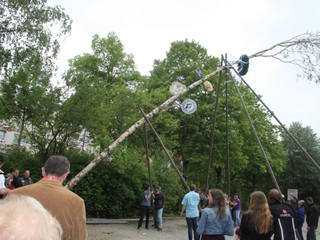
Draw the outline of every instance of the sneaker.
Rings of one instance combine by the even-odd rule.
[[[162,228],[158,228],[157,231],[162,231]]]
[[[140,226],[139,228],[138,226],[137,230],[141,230]]]

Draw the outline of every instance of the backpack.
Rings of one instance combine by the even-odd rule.
[[[243,76],[248,72],[249,64],[249,58],[246,54],[242,54],[244,55],[241,55],[239,60],[238,63],[238,71],[239,75]]]

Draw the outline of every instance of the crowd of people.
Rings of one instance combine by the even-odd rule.
[[[12,168],[10,172],[6,176],[5,182],[5,186],[11,190],[13,190],[13,189],[28,185],[33,183],[33,181],[31,177],[30,176],[30,170],[25,170],[23,176],[21,177],[19,177],[19,169],[17,168]]]
[[[286,202],[285,197],[278,189],[271,189],[267,195],[261,191],[255,191],[250,194],[250,201],[248,210],[241,214],[241,202],[238,194],[234,194],[234,198],[230,199],[226,193],[219,189],[213,189],[206,192],[197,189],[195,184],[191,184],[189,192],[182,199],[181,217],[185,215],[187,227],[187,235],[189,240],[224,240],[226,236],[235,236],[235,239],[248,240],[316,240],[316,230],[318,226],[318,220],[320,212],[310,195],[306,200],[298,200],[296,196],[292,193]],[[156,202],[158,187],[155,195],[151,190],[148,184],[143,194],[143,198],[140,219],[138,225],[139,231],[143,222],[144,216],[146,216],[146,229],[148,229],[150,212],[153,200],[155,209],[159,208]],[[161,219],[157,213],[154,225],[162,230],[162,217],[164,198],[161,192]],[[306,220],[307,227],[307,233],[305,237],[303,236],[302,227]],[[305,212],[305,205],[308,207]],[[161,222],[161,226],[156,224]]]
[[[306,240],[316,240],[316,233],[320,211],[310,195],[304,200],[300,200],[292,193],[287,201],[282,193],[277,189],[271,189],[267,195],[260,191],[255,191],[250,194],[250,202],[248,210],[241,215],[241,203],[239,195],[235,193],[232,201],[221,189],[212,189],[207,192],[197,189],[195,184],[190,184],[190,190],[183,198],[181,202],[182,206],[180,215],[186,217],[188,240],[224,240],[226,236],[234,236],[238,239],[245,240],[304,240],[302,226],[306,221],[307,229]],[[61,185],[68,176],[70,169],[70,163],[66,157],[58,155],[50,156],[41,171],[43,178],[34,184],[31,178],[29,170],[25,170],[23,176],[19,178],[19,170],[14,167],[6,177],[1,169],[5,162],[5,156],[0,152],[0,194],[3,198],[0,202],[0,239],[36,239],[49,239],[56,240],[60,239],[83,240],[87,239],[86,216],[84,200],[74,193]],[[144,188],[141,206],[141,213],[137,226],[140,231],[145,216],[145,228],[148,229],[151,207],[154,206],[154,227],[161,232],[163,228],[163,221],[162,217],[165,199],[160,186],[156,187],[154,193],[149,184]],[[23,227],[28,225],[20,223],[26,221],[37,228]],[[15,215],[15,221],[11,221],[10,215]],[[20,214],[15,214],[18,210]]]

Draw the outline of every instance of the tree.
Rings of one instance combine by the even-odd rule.
[[[56,153],[58,148],[52,147],[53,142],[57,143],[62,141],[64,146],[67,140],[55,132],[56,128],[61,130],[61,125],[57,126],[58,107],[61,103],[61,88],[51,86],[50,80],[55,69],[54,60],[59,50],[58,38],[67,33],[71,30],[71,20],[63,11],[60,6],[52,7],[46,6],[46,0],[25,1],[15,0],[0,0],[0,73],[1,87],[0,102],[1,106],[0,110],[2,119],[13,123],[13,128],[19,128],[20,133],[18,143],[19,145],[22,138],[27,136],[29,140],[36,149],[47,153],[51,152]]]
[[[320,194],[318,186],[320,185],[319,169],[315,168],[314,165],[297,144],[284,132],[282,135],[282,141],[285,146],[288,153],[288,158],[285,169],[282,174],[282,178],[281,183],[284,189],[292,188],[294,189],[298,189],[299,191],[300,198],[304,198],[310,194],[316,198]],[[297,122],[290,123],[289,131],[302,145],[305,150],[312,156],[319,156],[320,152],[320,143],[319,139],[314,131],[309,127],[304,127],[301,123]],[[319,161],[316,162],[319,164]]]
[[[102,163],[101,167],[96,169],[89,174],[87,178],[74,188],[74,189],[79,195],[85,199],[87,214],[93,217],[130,217],[137,216],[141,202],[141,191],[147,180],[147,173],[144,160],[143,162],[141,153],[137,152],[133,149],[128,148],[124,145],[123,145],[115,151],[113,157],[118,161],[106,162]],[[90,160],[89,156],[85,154],[72,154],[73,164],[72,174],[82,169]]]
[[[0,81],[10,76],[23,65],[36,55],[40,57],[43,65],[47,72],[52,72],[53,68],[53,60],[57,55],[59,48],[58,37],[69,32],[71,29],[71,19],[65,14],[60,6],[50,7],[46,6],[47,0],[35,0],[31,1],[11,0],[0,0],[0,74]]]
[[[100,154],[89,164],[76,176],[67,184],[67,187],[71,188],[78,182],[96,166],[103,160],[108,159],[116,147],[126,139],[130,135],[138,129],[141,125],[145,123],[145,118],[141,118],[132,125]],[[146,113],[146,118],[151,118],[171,106],[176,100],[197,87],[207,80],[226,69],[226,66],[222,66],[217,69],[209,74],[187,86],[185,91],[170,97],[162,103],[158,103],[157,107],[156,107],[147,114]],[[299,41],[299,39],[295,39],[292,41],[292,45],[290,45],[290,41],[283,41],[284,44],[280,43],[275,45],[270,48],[251,55],[250,58],[259,57],[265,57],[267,52],[272,50],[278,47],[284,47],[284,51],[287,46],[297,47],[297,48],[307,42],[303,41]],[[314,39],[311,37],[307,43],[307,49],[308,49],[318,42],[317,34]],[[155,64],[159,63],[165,66],[165,63],[156,60]],[[156,74],[161,74],[161,70],[154,73]],[[272,55],[269,57],[275,57],[278,55]],[[301,51],[298,53],[302,54],[305,52]],[[316,50],[319,47],[315,46]],[[188,66],[188,60],[186,60],[187,64]],[[318,76],[316,74],[311,76]],[[281,49],[279,52],[283,52]],[[317,79],[314,80],[317,81]]]
[[[11,76],[2,82],[1,87],[0,103],[1,107],[0,109],[2,120],[7,120],[13,122],[15,127],[19,127],[19,135],[18,144],[19,146],[26,130],[26,126],[39,117],[41,117],[41,113],[43,113],[45,108],[46,102],[48,103],[49,96],[53,90],[50,83],[50,78],[51,74],[44,71],[42,67],[41,57],[35,56],[23,65]],[[52,100],[57,103],[57,98]]]
[[[136,71],[133,56],[128,54],[124,53],[122,43],[114,33],[109,33],[107,38],[102,38],[97,35],[93,36],[92,45],[93,54],[86,54],[78,56],[71,60],[69,69],[66,75],[66,83],[72,93],[66,103],[72,108],[72,114],[78,122],[89,131],[96,144],[103,149],[120,134],[131,121],[132,116],[137,116],[139,108],[138,107],[139,101],[138,86],[141,79],[140,74]]]

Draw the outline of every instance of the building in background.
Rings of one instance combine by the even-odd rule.
[[[84,130],[79,134],[77,134],[77,138],[70,138],[68,142],[69,147],[73,148],[77,148],[81,150],[82,151],[94,153],[98,153],[99,151],[100,150],[93,146],[92,141],[92,140],[89,135],[88,131]],[[18,141],[19,137],[20,134],[18,129],[10,128],[0,124],[0,149],[4,149],[7,147],[14,145],[18,145]],[[31,143],[26,139],[22,138],[20,145],[22,147],[26,148],[26,149],[31,151],[32,147]]]

